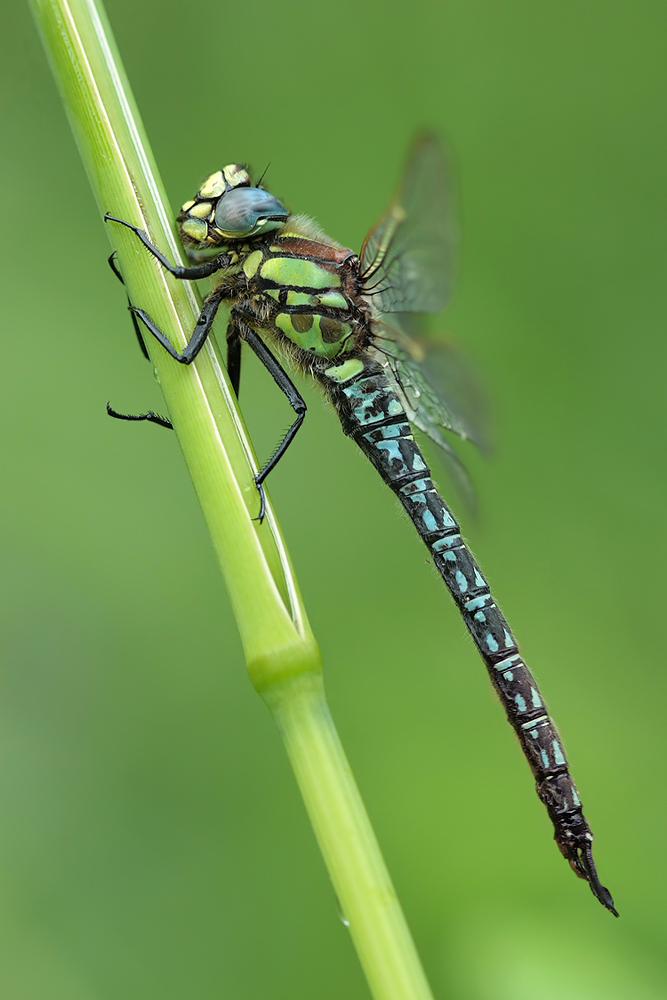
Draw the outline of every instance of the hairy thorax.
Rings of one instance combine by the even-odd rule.
[[[282,230],[235,248],[238,255],[232,274],[225,281],[234,286],[235,305],[250,325],[297,349],[301,361],[306,365],[309,358],[338,359],[365,346],[369,338],[368,308],[360,298],[360,259],[349,249],[336,245],[306,219],[290,218]]]

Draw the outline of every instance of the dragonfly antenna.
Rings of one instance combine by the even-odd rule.
[[[261,183],[267,172],[271,164],[270,162],[269,162],[260,177],[257,181],[255,186],[260,188]]]

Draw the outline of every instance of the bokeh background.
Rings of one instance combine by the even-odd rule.
[[[423,124],[441,131],[454,153],[462,232],[458,292],[442,324],[472,356],[494,402],[497,449],[491,462],[465,451],[480,497],[480,519],[463,524],[558,721],[597,841],[596,860],[622,914],[615,922],[561,859],[523,759],[465,630],[414,533],[389,492],[307,385],[309,416],[297,442],[270,482],[322,654],[331,705],[437,997],[461,1000],[606,1000],[665,997],[665,598],[665,185],[666,9],[659,0],[415,2],[252,3],[108,0],[108,12],[175,209],[207,173],[232,160],[270,167],[267,184],[294,209],[310,213],[341,242],[356,248],[394,190],[409,138]],[[104,402],[129,410],[161,407],[159,390],[135,346],[121,289],[106,268],[108,244],[27,8],[16,1],[1,14],[3,290],[1,573],[2,658],[1,993],[10,1000],[365,999],[367,991],[270,716],[247,682],[234,619],[175,439],[161,428],[108,421]],[[286,404],[248,357],[241,400],[260,454],[266,454],[290,419]]]

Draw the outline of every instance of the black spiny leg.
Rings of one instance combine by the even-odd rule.
[[[173,424],[166,418],[152,411],[137,415],[129,414],[124,414],[114,410],[108,401],[106,409],[108,415],[115,418],[132,421],[146,421],[153,422],[166,428],[173,429]],[[132,310],[132,305],[128,295],[128,308],[130,311],[133,327],[143,354],[147,360],[150,360],[139,326],[138,322]],[[120,282],[125,285],[123,278],[115,263],[115,252],[113,252],[108,259],[108,263],[111,269]]]
[[[144,356],[148,360],[150,360],[148,352],[139,327],[137,319],[132,310],[132,304],[128,294],[127,300],[133,326],[139,345]],[[108,259],[108,263],[112,271],[121,283],[125,285],[123,278],[115,263],[115,250]]]
[[[178,352],[173,346],[168,338],[157,326],[148,314],[143,309],[130,305],[130,311],[141,320],[146,328],[162,345],[175,360],[184,364],[191,364],[203,346],[208,336],[217,312],[222,300],[230,296],[230,291],[222,284],[213,290],[205,300],[193,331],[187,344],[182,352]]]
[[[138,322],[139,318],[173,358],[181,363],[190,364],[202,348],[207,338],[221,301],[230,294],[222,284],[210,294],[204,304],[193,333],[182,353],[177,352],[169,340],[159,329],[145,311],[133,305],[128,296],[128,305],[136,335],[144,356],[149,360],[149,355]],[[187,267],[173,265],[151,242],[144,231],[131,224],[105,213],[105,221],[115,222],[125,226],[133,231],[144,245],[166,270],[179,279],[197,279],[209,276],[218,270],[227,266],[231,259],[229,254],[220,254],[214,259],[197,266]],[[107,403],[107,413],[114,418],[136,421],[146,420],[168,428],[174,428],[170,421],[151,411],[136,415],[119,413]],[[115,263],[115,254],[111,254],[108,262],[116,277],[124,284],[124,280]]]
[[[112,408],[110,403],[107,403],[107,411],[108,415],[114,418],[130,421],[145,421],[152,422],[169,429],[173,429],[173,424],[166,418],[152,411],[148,411],[142,414],[126,414],[116,411]]]
[[[231,261],[231,255],[224,253],[220,254],[211,260],[199,265],[188,267],[172,264],[150,240],[146,232],[126,221],[112,216],[105,212],[104,221],[118,223],[133,231],[147,249],[170,274],[179,279],[194,280],[210,276],[216,271],[228,266]]]
[[[231,384],[237,399],[239,398],[240,379],[241,369],[241,340],[236,326],[230,322],[227,332],[227,369]]]
[[[260,497],[260,510],[257,520],[261,523],[265,513],[265,496],[262,484],[268,475],[275,467],[290,445],[302,423],[306,412],[306,405],[303,399],[279,363],[258,335],[241,317],[240,310],[233,308],[230,315],[230,325],[238,331],[238,336],[248,344],[271,375],[275,382],[285,395],[296,414],[295,420],[272,455],[254,478]]]
[[[173,429],[173,425],[168,419],[157,414],[153,411],[149,411],[143,414],[125,414],[114,410],[109,402],[107,402],[107,414],[112,417],[119,419],[131,421],[146,421],[153,422],[166,428]],[[131,316],[133,327],[143,354],[146,359],[150,360],[148,352],[140,330],[138,322],[132,310],[132,304],[128,295],[128,307]],[[124,286],[125,282],[115,262],[115,250],[108,259],[108,263],[113,273]]]

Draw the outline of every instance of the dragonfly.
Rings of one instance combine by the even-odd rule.
[[[129,303],[135,329],[144,354],[146,330],[178,363],[191,364],[205,343],[220,305],[230,306],[226,338],[228,375],[238,396],[243,343],[255,353],[289,401],[295,419],[272,455],[255,476],[262,520],[265,507],[263,483],[290,446],[305,418],[306,404],[275,353],[320,385],[335,409],[345,434],[356,442],[402,505],[428,550],[476,646],[535,779],[537,793],[553,824],[556,844],[578,877],[586,880],[598,901],[618,917],[611,894],[599,880],[592,852],[593,840],[558,732],[514,636],[462,534],[458,522],[436,486],[412,428],[422,431],[438,445],[455,480],[467,490],[467,477],[443,430],[481,444],[480,424],[466,400],[454,355],[443,345],[416,335],[424,316],[442,311],[452,291],[453,238],[446,157],[435,134],[423,133],[414,140],[398,193],[366,238],[359,254],[330,239],[309,217],[293,214],[240,164],[231,164],[207,177],[193,198],[183,205],[177,221],[190,266],[171,263],[140,228],[107,214],[106,221],[128,227],[166,271],[181,279],[216,278],[187,345],[179,351],[142,308]],[[124,414],[107,407],[110,416],[172,425],[157,413]]]

